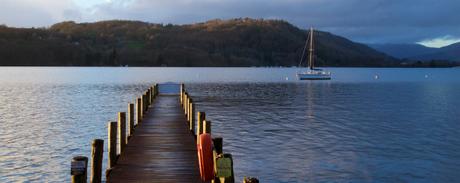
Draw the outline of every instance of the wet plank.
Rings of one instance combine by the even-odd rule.
[[[179,96],[163,95],[159,95],[149,109],[141,124],[136,127],[134,134],[129,141],[124,151],[121,155],[115,167],[107,178],[107,182],[193,182],[200,182],[197,155],[194,136],[189,130],[187,124],[186,119],[180,105]]]

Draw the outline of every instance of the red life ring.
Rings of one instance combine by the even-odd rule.
[[[200,172],[201,179],[204,181],[209,181],[214,179],[214,166],[212,146],[212,139],[210,134],[206,133],[205,134],[201,134],[199,137],[198,151],[198,155]]]

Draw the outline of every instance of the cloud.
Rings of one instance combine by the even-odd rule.
[[[204,21],[217,18],[224,19],[242,17],[284,19],[304,29],[311,26],[361,42],[378,43],[402,43],[417,42],[428,39],[432,39],[449,35],[453,37],[460,37],[460,22],[456,13],[460,8],[460,1],[454,0],[358,0],[43,0],[38,3],[32,0],[6,0],[13,9],[30,10],[34,16],[24,17],[17,13],[9,12],[13,17],[8,19],[2,14],[5,8],[4,6],[0,7],[0,23],[25,26],[36,25],[48,25],[56,22],[73,18],[77,21],[95,21],[111,19],[121,19],[138,20],[159,23],[169,23],[184,24]]]
[[[59,21],[68,20],[74,20],[79,18],[79,12],[76,8],[71,0],[42,0],[38,1],[34,0],[3,0],[0,9],[0,23],[5,24],[10,26],[21,27],[41,27],[50,25]]]
[[[454,43],[460,42],[460,38],[453,37],[449,35],[448,35],[446,36],[445,36],[433,39],[428,39],[418,42],[418,43],[428,47],[440,48],[441,47],[447,46]]]

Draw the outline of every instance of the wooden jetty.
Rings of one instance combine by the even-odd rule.
[[[107,158],[106,182],[234,182],[233,167],[233,161],[230,154],[224,154],[222,150],[222,137],[213,138],[214,180],[204,180],[200,173],[199,159],[197,151],[197,137],[204,133],[211,134],[211,121],[207,120],[204,112],[196,111],[192,98],[185,90],[183,84],[179,85],[175,84],[178,92],[168,93],[160,93],[161,87],[174,88],[173,84],[158,85],[156,83],[135,100],[136,105],[129,103],[127,112],[118,112],[118,121],[110,121],[108,125]],[[102,165],[104,140],[100,139],[95,139],[92,144],[90,182],[97,183],[102,181]],[[87,170],[89,157],[77,156],[72,159],[71,169],[72,183],[87,182]]]
[[[115,167],[111,170],[107,179],[108,182],[146,182],[154,180],[158,182],[200,182],[200,173],[198,168],[197,155],[194,135],[189,130],[188,126],[186,126],[186,119],[183,113],[180,109],[180,104],[176,96],[159,96],[155,101],[153,107],[150,107],[142,122],[136,127],[135,131],[118,160]]]

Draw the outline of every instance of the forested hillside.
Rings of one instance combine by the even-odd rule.
[[[119,66],[123,65],[136,66],[298,66],[302,50],[307,36],[306,32],[282,20],[260,20],[244,18],[246,19],[212,20],[207,22],[186,25],[156,24],[134,21],[107,21],[92,23],[61,22],[48,28],[12,28],[0,25],[0,65],[61,66]],[[355,43],[344,38],[325,32],[315,31],[317,60],[317,66],[395,66],[399,64],[398,60],[376,51],[363,44]]]

